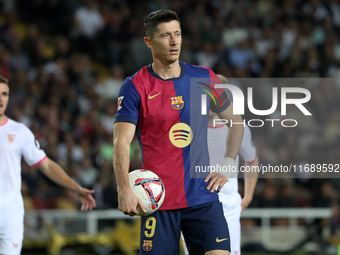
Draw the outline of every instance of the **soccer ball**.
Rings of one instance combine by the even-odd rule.
[[[144,213],[139,207],[138,209],[139,215],[147,215],[151,214],[157,210],[162,204],[164,200],[165,194],[165,189],[163,184],[160,178],[156,174],[149,170],[139,169],[140,170],[135,170],[129,173],[129,180],[131,189],[134,194],[141,199],[144,206],[147,212],[148,213]]]

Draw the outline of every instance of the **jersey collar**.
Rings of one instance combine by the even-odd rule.
[[[6,118],[4,122],[2,123],[0,123],[0,127],[6,125],[8,121],[8,117],[6,115]]]
[[[151,75],[158,79],[165,81],[172,81],[180,79],[184,76],[185,72],[185,66],[183,62],[179,62],[179,63],[181,67],[181,73],[180,77],[173,78],[167,79],[163,79],[154,72],[152,67],[152,63],[150,63],[147,67],[148,70]]]

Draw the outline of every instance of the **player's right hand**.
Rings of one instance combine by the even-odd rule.
[[[125,215],[136,216],[134,215],[139,215],[138,210],[138,208],[145,213],[147,213],[147,212],[140,198],[137,197],[131,190],[132,189],[127,189],[127,190],[119,192],[118,193],[118,209],[124,213]]]

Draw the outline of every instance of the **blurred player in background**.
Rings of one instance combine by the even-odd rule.
[[[241,233],[240,216],[242,211],[249,205],[252,200],[258,176],[258,172],[244,172],[244,195],[243,200],[238,192],[238,188],[237,171],[223,187],[219,193],[219,201],[222,202],[225,217],[227,221],[230,235],[231,251],[231,255],[241,255],[240,245]],[[210,159],[210,165],[212,166],[221,165],[225,154],[225,141],[227,138],[228,126],[224,124],[215,124],[214,120],[219,119],[218,115],[210,110],[208,132],[208,147]],[[236,159],[236,168],[239,169],[239,156],[240,154],[245,162],[245,167],[253,168],[255,170],[259,165],[259,163],[255,148],[252,142],[252,138],[250,128],[246,125],[244,129],[244,133],[241,146],[239,152],[239,154]],[[219,73],[217,76],[220,80],[222,84],[227,84],[227,79]],[[188,252],[184,242],[185,254],[189,254]]]
[[[238,192],[238,188],[237,171],[236,175],[229,179],[229,183],[222,188],[219,194],[219,199],[223,206],[225,216],[229,227],[231,243],[231,255],[241,255],[240,245],[241,233],[240,216],[242,211],[251,203],[258,177],[258,172],[244,172],[244,195],[243,200]],[[212,112],[211,113],[213,114],[209,116],[208,137],[208,145],[210,156],[210,161],[211,165],[221,164],[225,151],[225,147],[222,142],[226,139],[226,135],[228,131],[228,126],[223,124],[214,127],[213,120],[218,118],[218,116]],[[256,170],[259,165],[259,161],[256,153],[256,149],[252,141],[251,129],[246,125],[244,129],[244,133],[242,143],[236,161],[236,169],[239,169],[239,154],[242,157],[245,162],[245,166]],[[227,80],[224,76],[217,75],[223,84],[227,84]]]
[[[140,69],[136,74],[126,79],[122,86],[118,101],[118,109],[114,126],[114,140],[113,161],[118,190],[119,209],[130,216],[138,215],[138,208],[145,210],[139,198],[130,189],[128,176],[130,144],[136,132],[141,144],[143,168],[155,172],[162,180],[165,186],[166,194],[164,201],[159,210],[149,216],[142,216],[142,221],[140,245],[140,254],[154,254],[171,255],[179,253],[180,232],[182,231],[187,241],[188,248],[191,254],[205,254],[210,255],[229,254],[230,248],[228,228],[223,213],[222,205],[218,201],[218,196],[214,191],[218,186],[218,192],[229,179],[221,173],[211,173],[205,178],[191,178],[190,170],[197,166],[209,166],[209,158],[207,144],[207,130],[209,115],[203,115],[195,119],[198,125],[190,126],[190,106],[192,102],[200,106],[201,92],[197,92],[197,97],[190,97],[190,78],[207,78],[211,81],[219,82],[215,74],[208,68],[195,66],[179,61],[182,40],[179,19],[175,12],[166,10],[160,10],[149,14],[144,23],[146,35],[143,40],[152,51],[153,63]],[[227,166],[233,165],[241,144],[243,133],[243,125],[235,126],[230,129],[226,145],[227,149],[223,164]],[[232,114],[232,104],[224,90],[218,89],[220,102],[216,105],[212,104],[211,109],[218,114],[221,118],[238,122],[242,121],[241,116]],[[189,143],[181,147],[171,137],[171,128],[182,130],[193,136],[192,141],[188,138]],[[215,82],[210,82],[213,87]]]
[[[82,203],[81,210],[91,210],[96,206],[95,201],[92,195],[95,191],[82,188],[76,183],[62,170],[58,164],[48,158],[43,150],[39,149],[39,144],[35,139],[31,131],[23,124],[18,123],[8,118],[5,114],[9,99],[9,85],[8,80],[0,76],[0,255],[15,255],[20,254],[22,245],[24,228],[23,224],[24,212],[23,200],[21,194],[21,162],[22,156],[31,167],[38,166],[46,176],[58,184],[72,191]]]

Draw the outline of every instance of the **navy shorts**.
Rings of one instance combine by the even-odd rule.
[[[141,217],[141,223],[140,254],[174,255],[178,255],[180,250],[180,234],[182,230],[190,255],[196,255],[203,254],[208,251],[215,250],[225,250],[230,251],[230,243],[228,227],[223,212],[222,204],[218,201],[214,201],[208,203],[181,209],[171,210],[160,210],[150,215]]]

